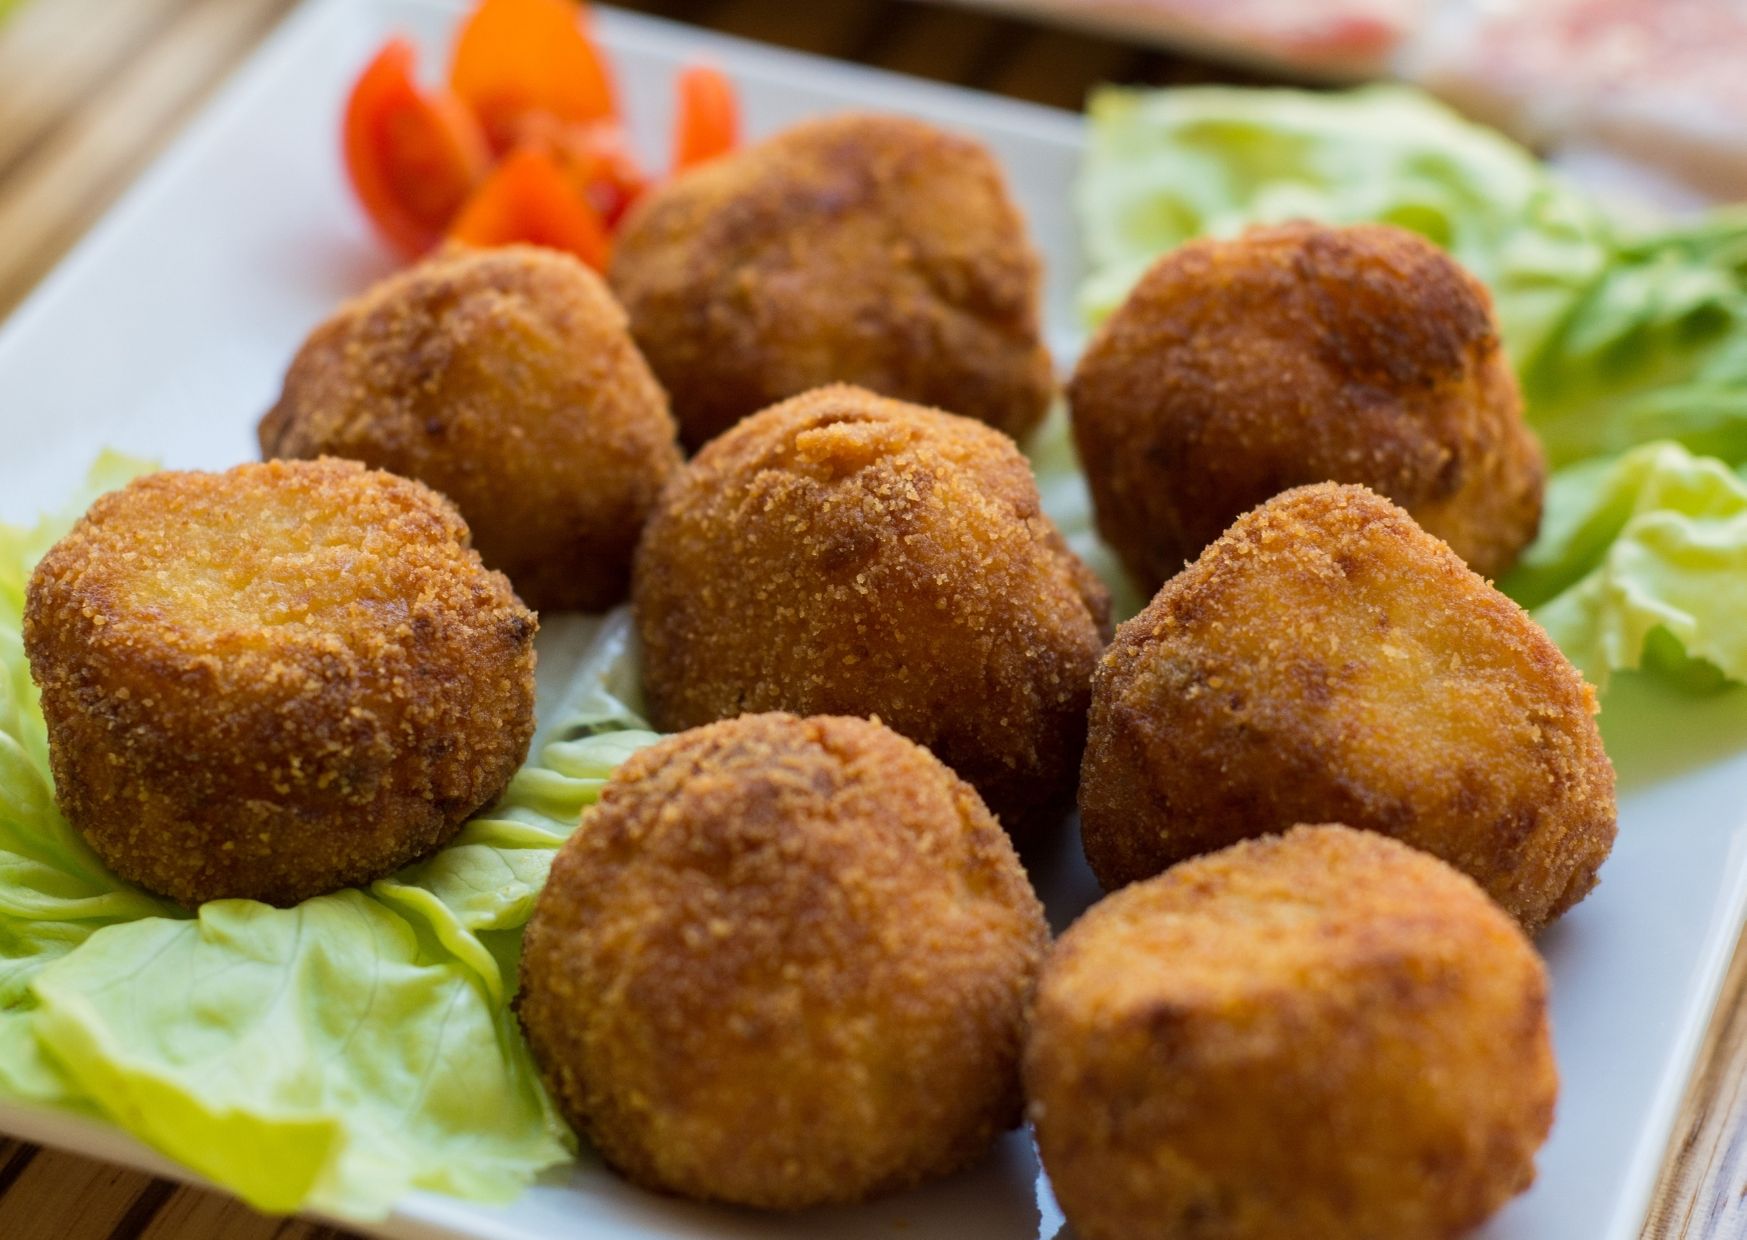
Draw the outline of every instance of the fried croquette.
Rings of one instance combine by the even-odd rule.
[[[1498,576],[1538,531],[1544,480],[1542,451],[1522,417],[1521,400],[1486,289],[1447,254],[1411,233],[1381,224],[1334,228],[1303,222],[1250,230],[1234,240],[1198,240],[1160,258],[1094,338],[1068,387],[1075,439],[1094,500],[1097,527],[1143,590],[1154,590],[1245,511],[1292,486],[1328,481],[1365,484],[1394,500],[1486,577]]]
[[[1466,1232],[1528,1186],[1553,1117],[1557,1079],[1547,1020],[1545,967],[1518,927],[1466,877],[1434,858],[1372,833],[1321,825],[1231,847],[1110,896],[1068,930],[1045,962],[1023,1063],[1031,1119],[1057,1199],[1080,1240],[1130,1240],[1162,1236],[1213,1240],[1444,1240]]]
[[[558,1107],[612,1165],[637,1183],[687,1196],[782,1210],[856,1200],[940,1176],[971,1162],[1020,1117],[1018,1069],[1026,1003],[1049,936],[1040,906],[1008,840],[972,789],[925,751],[874,721],[770,714],[745,716],[674,736],[634,756],[610,778],[597,807],[560,851],[527,931],[516,1010]]]
[[[535,620],[500,574],[484,569],[453,506],[426,486],[348,462],[328,460],[244,465],[219,474],[170,472],[149,475],[101,498],[40,563],[29,582],[22,634],[46,722],[57,801],[66,818],[118,875],[189,906],[226,896],[285,904],[384,875],[444,843],[470,814],[494,799],[523,760],[533,729]]]
[[[633,333],[673,400],[683,439],[693,450],[756,410],[818,386],[841,381],[976,418],[1018,437],[1042,420],[1055,386],[1039,327],[1040,263],[992,156],[979,143],[895,116],[845,115],[803,123],[743,153],[712,162],[651,193],[628,217],[611,263],[610,281],[627,309]]]
[[[340,456],[421,480],[457,504],[487,565],[504,571],[530,606],[600,611],[624,600],[635,541],[661,487],[681,460],[665,395],[628,334],[625,317],[601,279],[570,255],[518,245],[489,251],[450,250],[387,279],[348,303],[312,333],[291,364],[278,402],[259,425],[263,457]]]
[[[1361,486],[1321,484],[1289,491],[1247,514],[1121,628],[1098,669],[1080,795],[1085,855],[1106,889],[1146,877],[1186,858],[1301,822],[1338,821],[1381,832],[1437,855],[1469,875],[1533,934],[1591,890],[1615,836],[1614,774],[1595,724],[1595,695],[1539,625],[1397,507]]]
[[[1108,595],[1044,515],[1028,464],[1006,437],[974,421],[838,385],[806,394],[749,418],[701,451],[666,491],[638,549],[633,588],[649,709],[658,727],[673,731],[754,710],[873,716],[926,747],[974,785],[1007,827],[1021,835],[1060,823],[1068,808],[1084,739],[1091,680],[1108,624]]]

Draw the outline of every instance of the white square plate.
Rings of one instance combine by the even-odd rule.
[[[21,521],[62,503],[104,445],[180,467],[223,467],[256,456],[253,429],[298,342],[340,299],[389,269],[351,202],[338,161],[339,111],[352,76],[391,31],[411,33],[431,70],[443,63],[456,9],[418,0],[309,0],[238,75],[205,114],[0,332],[0,520]],[[1489,1240],[1634,1240],[1747,897],[1747,757],[1718,742],[1722,729],[1741,736],[1744,694],[1693,702],[1668,740],[1684,752],[1659,766],[1622,762],[1621,835],[1599,890],[1542,940],[1553,974],[1553,1011],[1564,1089],[1538,1183],[1484,1231]],[[853,106],[913,113],[982,137],[1002,160],[1049,266],[1048,328],[1059,362],[1071,362],[1081,339],[1071,300],[1081,269],[1068,199],[1083,141],[1077,116],[780,51],[631,15],[601,12],[598,31],[613,55],[639,146],[652,156],[666,149],[671,75],[678,61],[707,53],[740,83],[749,131],[759,135],[810,114]],[[415,1194],[377,1232],[403,1237],[835,1236],[975,1239],[1057,1236],[1063,1225],[1025,1134],[1011,1134],[979,1169],[929,1188],[858,1208],[783,1218],[676,1203],[627,1186],[589,1157],[498,1209]],[[67,1116],[0,1104],[0,1130],[185,1178],[151,1151],[113,1129]],[[1087,898],[1090,882],[1071,838],[1044,885],[1059,920]]]

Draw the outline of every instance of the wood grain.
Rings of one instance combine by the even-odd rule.
[[[4,316],[104,210],[293,2],[280,0],[29,0],[0,30],[0,316]],[[1090,36],[1048,31],[1011,19],[894,0],[799,4],[789,0],[638,0],[628,6],[761,40],[1072,108],[1091,86],[1106,79],[1155,84],[1214,80],[1255,81],[1253,73]],[[57,1151],[0,1140],[0,1238],[22,1240],[334,1240],[344,1234],[319,1224],[261,1216],[233,1200]],[[1747,942],[1743,938],[1679,1118],[1642,1240],[1722,1240],[1747,1236]]]
[[[35,120],[36,138],[10,138],[14,158],[0,170],[0,236],[5,254],[0,263],[0,314],[11,308],[152,159],[218,83],[291,5],[291,0],[178,0],[160,25],[146,24],[139,34],[151,36],[118,56],[118,63],[80,51],[82,31],[103,25],[118,6],[110,0],[50,0],[29,4],[16,16],[20,26],[0,31],[5,47],[20,29],[46,42],[39,59],[13,52],[35,66],[26,83],[54,79],[53,63],[63,56],[70,62],[69,75],[85,79],[85,88],[75,93],[44,85],[34,88],[35,103],[17,104],[19,125]],[[43,37],[39,26],[26,24],[42,12],[53,13],[65,26],[49,31],[60,39]],[[12,100],[12,79],[0,72],[0,93]],[[47,107],[58,98],[65,106],[56,112]]]
[[[1721,997],[1681,1107],[1680,1115],[1643,1230],[1643,1240],[1736,1240],[1747,1235],[1747,934],[1744,930],[1722,989]]]

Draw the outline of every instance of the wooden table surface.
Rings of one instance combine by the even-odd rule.
[[[211,92],[289,10],[292,0],[26,0],[0,27],[0,319],[5,316],[194,114]],[[654,0],[628,6],[765,41],[1068,108],[1076,108],[1094,82],[1253,81],[1252,75],[1110,40],[1053,30],[1014,20],[900,0]],[[184,1187],[59,1151],[0,1140],[0,1236],[8,1240],[313,1240],[345,1233],[304,1221],[264,1217],[219,1194]],[[1674,1133],[1643,1236],[1648,1240],[1720,1240],[1747,1236],[1747,943],[1745,939],[1735,960]]]

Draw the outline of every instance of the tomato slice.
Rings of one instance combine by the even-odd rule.
[[[585,28],[586,12],[568,0],[480,0],[458,31],[448,90],[421,92],[414,81],[415,52],[404,38],[389,41],[365,69],[347,101],[344,130],[345,161],[356,193],[378,231],[406,256],[418,256],[445,236],[481,246],[527,241],[570,251],[599,269],[607,263],[611,231],[650,183],[629,151],[604,61]],[[718,68],[695,64],[681,73],[674,143],[674,170],[690,168],[732,150],[738,144],[738,104],[732,83]]]
[[[609,229],[615,226],[631,204],[650,184],[631,152],[625,132],[615,120],[604,120],[579,124],[562,122],[543,113],[528,113],[517,124],[517,146],[533,146],[545,151]]]
[[[579,194],[550,154],[535,146],[520,146],[510,152],[481,184],[462,209],[448,233],[452,240],[475,246],[498,246],[521,242],[569,251],[597,270],[604,270],[610,255],[610,240],[604,224],[589,203]]]
[[[463,24],[456,43],[450,71],[450,88],[473,109],[496,151],[507,151],[517,143],[519,119],[535,111],[565,122],[593,122],[617,115],[605,62],[583,26],[585,12],[570,0],[483,0]]]
[[[415,51],[405,39],[396,38],[383,47],[356,82],[346,105],[343,127],[343,147],[348,174],[359,199],[379,233],[406,257],[418,256],[441,239],[448,224],[487,169],[490,156],[484,134],[463,103],[449,92],[420,93],[414,82]]]
[[[738,97],[730,80],[720,69],[710,65],[699,64],[687,67],[678,78],[678,106],[674,145],[674,171],[679,172],[716,158],[734,149],[739,141]]]

